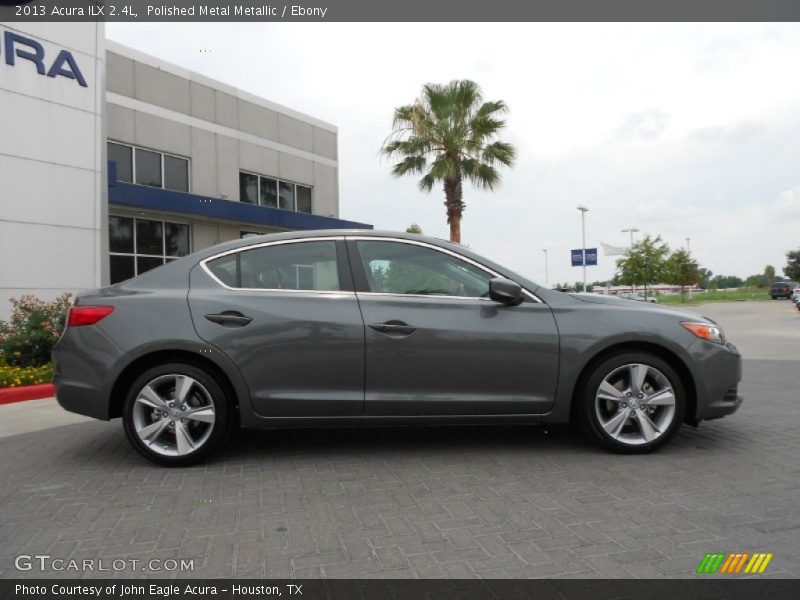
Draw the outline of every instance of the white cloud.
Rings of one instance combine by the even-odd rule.
[[[107,24],[111,38],[339,125],[341,215],[389,229],[402,229],[416,221],[428,234],[447,237],[441,193],[420,194],[414,180],[393,180],[389,175],[389,163],[378,159],[378,150],[390,127],[393,107],[415,99],[423,82],[467,78],[478,80],[488,99],[503,98],[511,108],[505,137],[519,148],[518,165],[504,174],[503,185],[492,195],[466,188],[465,240],[471,247],[539,280],[544,280],[544,247],[549,249],[550,281],[578,280],[581,270],[569,267],[569,249],[580,247],[579,203],[587,204],[587,245],[629,243],[621,230],[632,226],[663,237],[673,246],[683,245],[687,236],[700,261],[717,272],[744,275],[761,271],[766,263],[781,267],[785,250],[798,244],[797,199],[800,123],[800,24],[289,24]],[[593,280],[612,276],[614,262],[601,256],[601,265],[590,270]]]
[[[648,141],[652,140],[660,136],[667,126],[669,119],[669,115],[658,109],[652,108],[641,112],[638,112],[627,115],[620,126],[616,129],[616,134],[619,139],[626,140],[637,138],[641,140]]]

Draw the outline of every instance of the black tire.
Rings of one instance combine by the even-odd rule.
[[[681,379],[674,369],[666,361],[654,354],[639,351],[619,353],[607,356],[594,366],[585,378],[576,398],[577,405],[576,415],[583,430],[593,441],[615,452],[629,454],[645,453],[653,451],[667,443],[679,430],[684,419],[686,407],[686,397],[685,388]],[[675,400],[674,413],[668,425],[658,437],[652,441],[634,445],[615,439],[603,429],[595,404],[598,388],[605,378],[617,370],[629,364],[642,364],[657,369],[668,381],[672,388]]]
[[[777,298],[776,296],[772,295],[771,298],[772,300],[776,300]]]
[[[125,433],[133,447],[147,459],[162,466],[173,467],[183,467],[198,463],[206,458],[227,440],[235,421],[233,403],[227,397],[220,383],[207,370],[191,364],[175,362],[161,365],[148,369],[135,379],[127,391],[123,409],[123,421]],[[134,411],[137,397],[142,389],[149,383],[161,377],[174,374],[188,376],[200,384],[209,397],[214,409],[213,426],[204,442],[196,449],[186,454],[174,456],[169,456],[155,451],[142,441],[136,430]]]

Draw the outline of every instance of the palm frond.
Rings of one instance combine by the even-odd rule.
[[[418,186],[421,191],[426,192],[430,192],[435,184],[436,180],[429,172],[419,180]]]
[[[392,171],[392,175],[395,177],[401,177],[410,173],[419,173],[424,171],[427,162],[425,156],[408,156],[393,166]]]
[[[485,146],[481,155],[484,162],[491,165],[497,162],[507,166],[511,166],[516,158],[516,149],[511,144],[499,141],[497,141]]]

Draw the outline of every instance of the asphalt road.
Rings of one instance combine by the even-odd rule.
[[[691,577],[706,552],[771,552],[775,555],[763,577],[800,577],[800,411],[796,369],[800,366],[800,312],[778,302],[705,305],[696,310],[717,320],[745,355],[742,408],[735,416],[684,429],[666,449],[648,456],[616,456],[597,450],[569,428],[499,427],[243,432],[211,463],[190,469],[172,470],[151,466],[128,447],[119,422],[80,421],[59,425],[57,408],[46,403],[0,407],[0,567],[0,577],[109,577],[109,572],[16,571],[13,558],[21,554],[49,554],[52,558],[140,560],[115,576],[248,577],[634,577]],[[152,559],[194,559],[194,570],[169,573],[142,570],[143,563]],[[38,431],[31,413],[38,410],[50,415]]]

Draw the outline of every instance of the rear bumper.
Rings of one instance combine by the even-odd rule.
[[[101,400],[97,391],[91,385],[71,380],[66,380],[62,377],[56,376],[54,379],[56,399],[59,405],[67,411],[98,419],[109,420],[108,403]]]
[[[65,410],[89,417],[105,420],[109,420],[109,403],[105,385],[109,367],[108,362],[115,357],[116,349],[97,326],[75,327],[68,327],[54,348],[52,354],[56,400]]]

